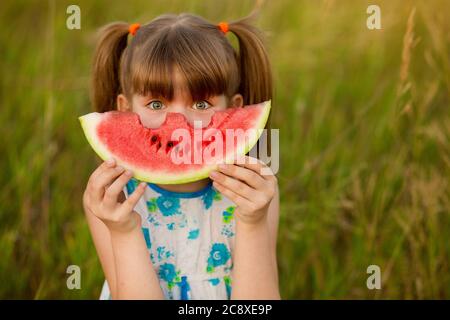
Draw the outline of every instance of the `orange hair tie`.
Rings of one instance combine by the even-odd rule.
[[[129,33],[134,36],[139,28],[140,28],[140,24],[138,23],[134,23],[130,25],[129,28]]]
[[[229,27],[227,22],[220,22],[218,25],[219,29],[225,34],[229,31]]]

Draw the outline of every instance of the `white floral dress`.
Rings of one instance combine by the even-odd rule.
[[[149,253],[149,263],[152,263],[159,279],[160,285],[166,299],[186,300],[213,299],[230,299],[231,291],[231,279],[230,274],[233,267],[232,257],[235,235],[234,203],[214,189],[211,183],[203,189],[196,192],[172,192],[161,188],[154,184],[149,183],[144,194],[136,205],[135,209],[141,216],[143,233]],[[124,189],[126,197],[133,192],[139,181],[132,177]],[[111,299],[108,285],[106,280],[101,291],[100,299]]]

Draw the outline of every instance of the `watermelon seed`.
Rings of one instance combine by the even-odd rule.
[[[167,154],[170,150],[172,148],[177,145],[179,141],[169,141],[166,146],[166,152]]]
[[[160,141],[157,146],[157,151],[160,149],[162,145]]]
[[[206,147],[212,143],[214,141],[212,140],[206,140],[202,142],[202,146],[205,147]]]
[[[157,135],[153,135],[151,138],[151,145],[152,145],[158,141],[158,136]]]

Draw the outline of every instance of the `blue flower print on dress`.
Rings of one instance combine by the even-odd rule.
[[[148,200],[147,199],[146,205],[147,203],[147,208],[149,212],[155,212],[157,209],[157,204],[156,202],[157,198],[152,198]]]
[[[166,250],[165,246],[158,246],[157,249],[157,253],[158,261],[160,261],[164,259],[168,259],[170,257],[175,255],[169,250]]]
[[[225,223],[230,223],[234,215],[234,212],[236,207],[235,206],[231,206],[227,208],[226,209],[222,214],[224,224]]]
[[[231,256],[229,251],[225,244],[223,243],[214,243],[212,246],[207,262],[207,272],[210,273],[214,272],[215,268],[219,266],[225,265],[228,260],[229,260]]]
[[[227,295],[227,298],[230,299],[231,295],[232,288],[231,285],[231,280],[230,276],[224,276],[223,278],[225,283]]]
[[[231,225],[224,225],[222,229],[221,234],[226,237],[229,238],[233,237],[235,234],[232,230]]]
[[[221,199],[221,194],[217,192],[214,188],[210,187],[202,197],[202,200],[204,204],[205,209],[209,209],[214,201],[217,201]]]
[[[155,264],[156,263],[153,253],[150,253],[150,258],[152,263]]]
[[[151,242],[149,230],[148,228],[144,228],[143,226],[142,230],[146,244],[146,245],[149,250],[151,247]]]
[[[189,232],[188,239],[193,240],[197,239],[199,235],[199,231],[200,231],[197,227],[197,229],[192,230]]]
[[[180,299],[183,300],[189,300],[189,294],[188,294],[191,289],[189,284],[187,280],[187,276],[182,276],[181,278],[181,282],[177,284],[180,286]]]
[[[187,220],[185,216],[184,219],[176,223],[175,222],[171,222],[166,224],[168,230],[172,231],[177,229],[180,228],[180,229],[186,227],[187,224]]]
[[[213,286],[217,286],[220,282],[220,279],[218,278],[212,278],[208,280]]]
[[[177,271],[174,264],[169,263],[165,263],[160,266],[159,271],[159,275],[160,279],[166,282],[167,282],[169,290],[170,289],[172,289],[177,282],[178,284],[181,280],[180,276],[180,271]]]
[[[148,213],[148,215],[147,220],[155,226],[160,226],[161,224],[157,221],[156,212],[158,207],[157,206],[157,198],[152,198],[148,200],[147,199],[146,203],[149,215]]]
[[[222,229],[221,234],[229,238],[233,236],[234,236],[233,227],[232,223],[234,216],[235,206],[228,206],[225,211],[222,212],[222,217],[223,225]]]
[[[167,224],[168,231],[169,230],[174,230],[175,223],[171,223]]]
[[[126,187],[128,195],[131,195],[134,191],[139,183],[135,178],[132,178],[127,182]]]
[[[147,218],[148,222],[153,224],[155,226],[159,226],[161,225],[160,222],[158,222],[156,218],[156,214],[154,213],[149,213],[148,217]]]
[[[171,216],[175,214],[180,214],[180,202],[179,198],[169,197],[161,195],[157,198],[156,203],[159,209],[164,216]]]

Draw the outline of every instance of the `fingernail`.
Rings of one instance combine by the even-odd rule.
[[[134,173],[132,171],[128,170],[126,170],[126,175],[130,176]]]
[[[215,171],[211,171],[210,173],[210,177],[214,177],[212,178],[217,177],[217,172]]]
[[[226,165],[224,164],[220,164],[218,165],[219,169],[224,170],[222,169],[226,169]]]
[[[109,165],[110,165],[114,164],[115,160],[112,158],[108,158],[110,159],[107,159],[106,163]]]
[[[117,166],[116,168],[117,172],[121,172],[124,168],[121,166]]]
[[[144,188],[146,187],[146,183],[145,182],[141,182],[139,186],[139,187]]]

